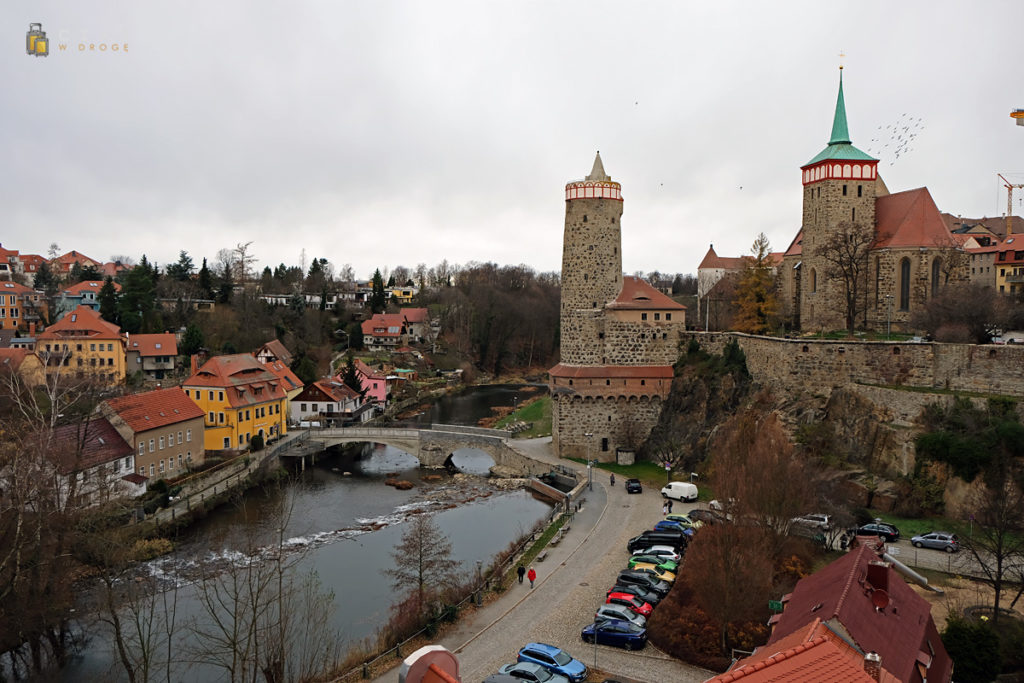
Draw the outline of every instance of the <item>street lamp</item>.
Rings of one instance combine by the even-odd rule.
[[[887,302],[887,341],[889,340],[891,332],[891,319],[892,303],[894,296],[890,294],[886,294],[885,298]]]
[[[587,445],[586,449],[587,461],[588,485],[588,490],[592,490],[592,465],[590,457],[590,444],[593,433],[587,432],[584,435],[587,440]]]
[[[514,407],[513,414],[517,413],[518,407],[518,396],[514,393],[513,399]]]

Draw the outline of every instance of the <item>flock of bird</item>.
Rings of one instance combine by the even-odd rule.
[[[913,151],[912,143],[917,136],[925,128],[921,118],[902,113],[894,124],[879,126],[866,151],[870,154],[880,159],[886,157],[890,159],[889,163],[890,167],[902,156],[906,155]]]

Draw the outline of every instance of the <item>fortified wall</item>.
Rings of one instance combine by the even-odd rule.
[[[624,316],[609,315],[604,309],[590,311],[576,311],[573,316],[564,319],[561,335],[562,362],[584,365],[658,365],[669,366],[675,363],[679,354],[679,344],[685,319],[681,315],[679,323],[623,319]]]
[[[829,388],[852,383],[904,386],[1024,397],[1024,346],[865,341],[789,339],[755,336],[732,332],[714,333],[687,332],[683,343],[693,338],[708,352],[720,353],[728,340],[735,337],[746,356],[748,370],[758,383],[776,385],[790,391],[817,394],[828,393]]]

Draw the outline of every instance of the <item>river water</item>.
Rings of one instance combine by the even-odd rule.
[[[350,645],[373,636],[386,621],[397,595],[384,571],[393,561],[391,554],[411,516],[428,512],[452,543],[452,555],[460,564],[459,577],[470,579],[475,574],[478,561],[487,567],[494,556],[551,514],[551,507],[523,491],[499,492],[483,478],[493,461],[486,453],[470,448],[453,453],[453,463],[468,476],[419,469],[415,457],[388,446],[365,443],[361,448],[333,450],[318,457],[317,463],[286,483],[248,492],[240,504],[223,506],[183,533],[173,554],[147,563],[140,571],[166,588],[177,586],[178,620],[202,617],[193,583],[199,575],[214,573],[229,562],[256,561],[270,549],[277,549],[280,540],[302,570],[315,569],[324,589],[334,591],[336,611],[332,623]],[[535,390],[530,387],[490,386],[443,397],[424,418],[429,421],[473,425],[496,405],[511,405],[514,397],[521,401]],[[63,672],[60,681],[122,680],[109,636],[100,625],[90,625],[90,642]],[[201,682],[224,680],[220,672],[208,665],[180,665],[178,679]],[[384,484],[384,479],[394,475],[415,485],[405,492]]]

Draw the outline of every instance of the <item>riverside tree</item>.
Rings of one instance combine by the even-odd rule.
[[[454,585],[455,581],[453,574],[458,565],[452,558],[451,542],[429,515],[419,515],[412,519],[391,554],[394,561],[394,567],[386,571],[396,590],[410,593],[414,601],[417,614],[423,616],[431,599],[444,588]]]

